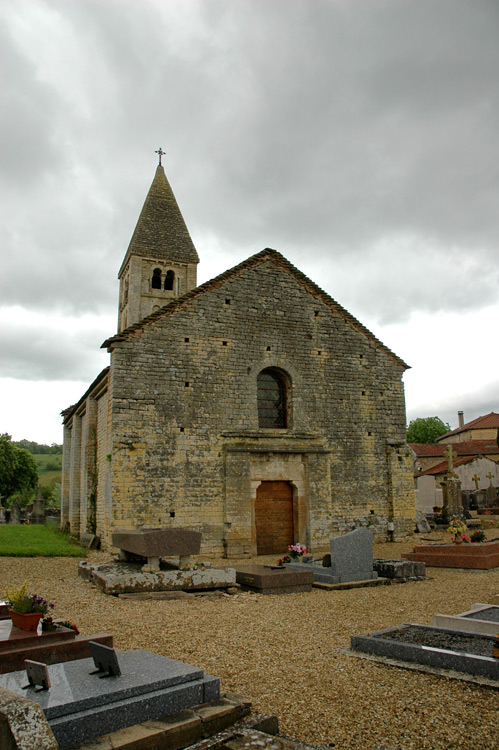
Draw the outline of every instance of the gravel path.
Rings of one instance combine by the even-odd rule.
[[[55,615],[75,621],[84,634],[112,632],[117,649],[144,648],[193,665],[221,678],[223,689],[238,692],[253,700],[253,711],[278,715],[282,734],[343,750],[411,750],[461,748],[496,750],[499,746],[499,691],[463,682],[379,664],[342,654],[338,650],[349,647],[351,635],[371,632],[411,621],[430,625],[434,613],[454,614],[467,610],[475,602],[492,602],[499,591],[499,572],[429,568],[429,581],[332,592],[316,589],[309,593],[275,596],[265,596],[245,593],[221,598],[199,598],[165,601],[134,601],[105,596],[77,576],[78,560],[66,558],[0,558],[0,591],[29,579],[29,589],[56,602]],[[412,548],[412,543],[375,545],[375,557],[396,558]],[[110,559],[102,553],[90,553],[89,560]],[[253,562],[274,562],[268,556]],[[228,561],[211,561],[226,566]]]

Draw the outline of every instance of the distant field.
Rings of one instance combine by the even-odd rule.
[[[39,482],[42,487],[44,487],[61,483],[62,475],[62,454],[33,454],[33,457],[36,463],[39,477]]]
[[[81,546],[70,537],[60,532],[58,528],[52,525],[1,525],[0,530],[0,556],[31,557],[37,556],[52,557],[64,556],[77,557],[83,557],[87,556],[87,550]]]
[[[62,468],[62,454],[33,454],[33,457],[36,463],[39,474],[51,471],[61,472]]]

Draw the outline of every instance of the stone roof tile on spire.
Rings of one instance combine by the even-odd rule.
[[[137,255],[150,258],[166,259],[183,263],[199,263],[199,258],[172,190],[165,174],[163,166],[159,165],[145,201],[118,276],[120,277],[131,255]]]

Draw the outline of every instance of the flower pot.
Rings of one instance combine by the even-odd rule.
[[[463,542],[463,540],[461,536],[460,535],[456,535],[455,540],[454,538],[454,543],[457,544],[462,544]]]
[[[9,610],[12,623],[14,626],[26,631],[36,631],[40,620],[43,616],[43,613],[19,613],[12,610]]]

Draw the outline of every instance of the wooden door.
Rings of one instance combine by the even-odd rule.
[[[293,508],[293,493],[292,488],[288,482],[278,481],[266,481],[261,483],[257,490],[255,506],[255,518],[258,555],[269,554],[279,554],[287,552],[288,546],[294,542]]]

